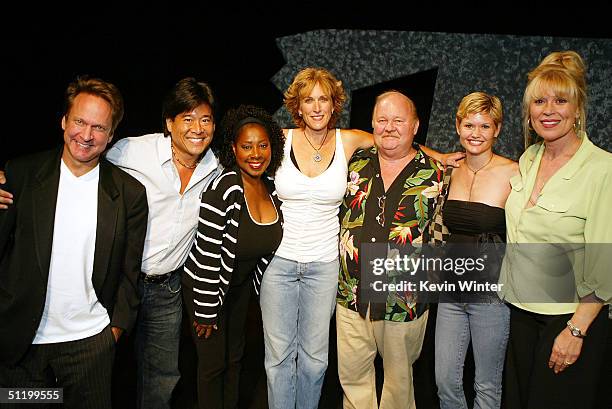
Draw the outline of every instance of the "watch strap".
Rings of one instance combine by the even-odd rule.
[[[581,328],[576,327],[571,321],[572,320],[568,320],[566,324],[571,334],[576,337],[580,338],[584,338],[585,336],[580,329]]]

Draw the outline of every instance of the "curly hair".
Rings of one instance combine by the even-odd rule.
[[[214,139],[214,143],[213,150],[217,155],[221,164],[226,168],[232,168],[236,163],[236,159],[232,147],[236,140],[240,129],[244,126],[240,122],[250,117],[262,122],[266,129],[270,140],[271,150],[271,161],[265,172],[272,177],[280,166],[284,152],[284,136],[281,128],[273,118],[267,111],[260,107],[252,105],[241,105],[236,108],[228,110],[221,121],[217,135]]]
[[[327,126],[328,130],[334,127],[342,111],[343,105],[347,98],[341,82],[329,71],[323,68],[308,67],[301,70],[295,77],[293,81],[284,94],[284,103],[294,122],[298,127],[303,129],[305,125],[303,118],[299,114],[300,100],[308,95],[318,83],[325,93],[331,97],[333,105],[333,112]]]

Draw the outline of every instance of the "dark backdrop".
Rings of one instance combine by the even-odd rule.
[[[562,7],[558,4],[522,5],[512,2],[485,6],[462,2],[455,6],[439,3],[426,8],[409,2],[400,8],[395,2],[372,2],[360,7],[353,2],[339,3],[303,1],[262,5],[242,3],[179,2],[153,7],[145,3],[115,6],[105,3],[59,7],[55,4],[45,9],[32,3],[14,4],[11,11],[3,10],[0,27],[0,54],[3,126],[0,135],[0,168],[11,157],[53,146],[61,141],[62,98],[65,87],[76,75],[85,73],[101,77],[117,84],[123,93],[126,104],[126,114],[114,137],[135,136],[161,130],[161,101],[166,91],[181,77],[194,76],[211,84],[219,100],[219,116],[229,107],[242,103],[255,103],[275,113],[282,104],[282,94],[270,80],[286,64],[274,39],[317,29],[349,29],[568,37],[612,39],[612,32],[604,6],[593,6],[584,2]],[[115,379],[117,407],[133,407],[133,365],[128,338],[121,342]],[[176,393],[175,407],[190,407],[194,401],[194,357],[189,338],[184,338],[181,364],[185,377]],[[253,364],[248,367],[251,381],[244,393],[253,401],[265,407],[265,380],[261,373],[262,343],[248,345]],[[332,335],[330,363],[320,407],[335,408],[340,404],[340,392],[335,373],[334,339]],[[351,126],[366,127],[369,121],[361,117],[370,111],[366,100],[372,96],[364,89],[365,102],[353,105],[360,118],[351,119]],[[260,317],[255,312],[249,323],[252,333],[261,330]],[[430,381],[417,379],[416,383],[428,383],[428,393],[435,393]],[[604,374],[608,384],[612,375],[609,370]],[[425,89],[431,89],[431,81],[427,79]],[[607,396],[602,387],[601,400]],[[607,368],[612,364],[608,355]],[[430,75],[435,82],[435,71]],[[423,397],[422,402],[434,397]]]
[[[94,10],[84,5],[47,9],[27,3],[15,4],[14,12],[4,12],[0,32],[1,67],[3,72],[2,95],[3,130],[0,134],[0,167],[10,158],[28,152],[47,148],[61,141],[60,123],[64,88],[76,75],[85,73],[101,77],[117,84],[125,97],[126,114],[116,133],[116,138],[160,131],[161,102],[164,94],[178,79],[191,75],[210,83],[217,95],[221,114],[229,107],[242,103],[256,103],[274,113],[282,104],[282,94],[269,80],[286,63],[275,43],[276,38],[319,29],[352,29],[534,35],[577,37],[612,38],[612,32],[605,18],[608,14],[594,6],[559,10],[553,7],[500,6],[498,9],[470,4],[469,8],[449,5],[415,6],[409,2],[401,7],[394,2],[374,2],[360,6],[352,2],[301,2],[256,4],[214,2],[166,4],[155,8],[147,4],[114,6],[96,2]]]

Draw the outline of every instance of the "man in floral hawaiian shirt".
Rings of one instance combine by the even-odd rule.
[[[415,302],[409,292],[388,292],[373,298],[371,288],[373,279],[371,271],[361,271],[361,253],[365,247],[391,243],[407,252],[422,241],[421,236],[427,225],[442,182],[442,166],[426,155],[413,141],[419,125],[416,108],[412,100],[397,91],[390,91],[377,96],[372,121],[375,145],[371,150],[356,152],[349,165],[349,183],[341,211],[340,249],[341,265],[336,313],[339,375],[344,394],[344,408],[377,408],[374,360],[378,351],[384,361],[384,384],[379,408],[415,408],[412,380],[412,365],[420,354],[428,316],[427,304]],[[392,283],[393,277],[386,277]]]

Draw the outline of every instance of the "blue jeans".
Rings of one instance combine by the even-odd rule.
[[[265,366],[267,377],[269,409],[317,408],[325,373],[328,363],[329,329],[331,317],[334,311],[339,267],[339,261],[302,263],[275,256],[266,270],[263,278],[260,299],[264,332],[265,354]]]
[[[143,409],[171,408],[170,404],[172,393],[180,377],[178,365],[182,312],[181,283],[181,272],[175,272],[166,281],[159,283],[145,283],[139,279],[139,290],[142,296],[140,308],[136,326],[135,346],[137,363],[137,407]]]
[[[509,323],[510,311],[504,303],[440,303],[438,307],[435,337],[435,372],[441,409],[468,409],[463,388],[463,371],[467,349],[471,339],[475,364],[475,376],[474,385],[475,393],[474,408],[499,408],[501,404],[502,376],[505,354],[509,333]]]

